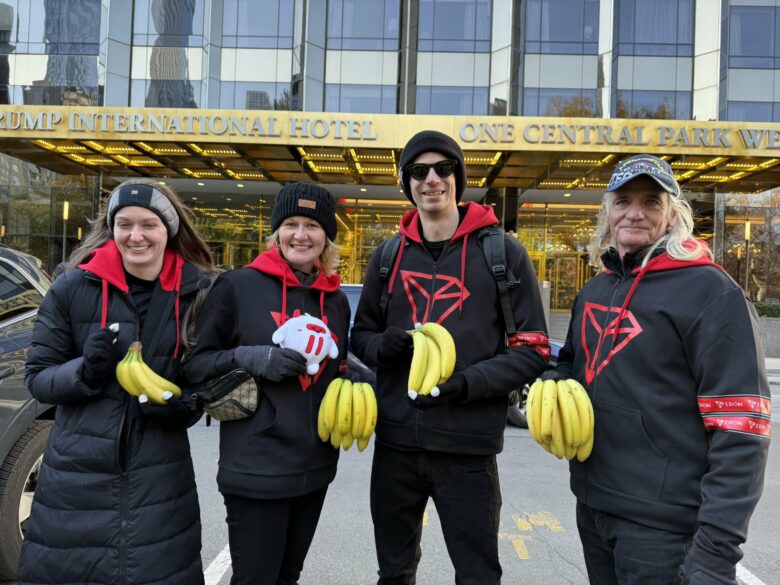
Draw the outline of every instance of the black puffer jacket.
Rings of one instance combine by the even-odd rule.
[[[80,379],[82,348],[87,337],[104,323],[119,323],[118,352],[123,355],[139,333],[138,317],[129,294],[119,253],[112,240],[97,251],[85,268],[67,271],[54,282],[42,305],[35,326],[27,367],[27,387],[38,400],[57,405],[55,424],[44,458],[31,516],[27,522],[19,574],[19,584],[94,584],[119,585],[142,584],[191,585],[203,582],[199,507],[186,428],[168,428],[143,416],[136,401],[113,378],[97,394]],[[201,284],[197,269],[167,250],[163,270],[151,300],[141,336],[144,361],[158,373],[173,380],[177,364],[177,282],[179,312],[182,316]]]
[[[303,495],[327,486],[335,476],[339,452],[317,437],[317,415],[326,387],[339,373],[340,366],[345,365],[350,311],[346,296],[338,290],[340,278],[319,276],[310,286],[301,286],[294,273],[274,248],[262,254],[246,268],[232,271],[221,276],[208,296],[198,323],[198,341],[189,359],[182,366],[183,375],[195,384],[234,369],[234,347],[272,344],[271,335],[287,318],[306,313],[325,321],[338,344],[339,356],[336,360],[326,359],[315,376],[305,375],[274,382],[261,378],[255,379],[263,397],[253,417],[220,423],[220,452],[218,486],[222,493],[253,498],[270,499]]]

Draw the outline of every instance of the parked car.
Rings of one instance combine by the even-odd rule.
[[[49,279],[36,258],[0,245],[0,580],[15,580],[22,541],[21,525],[29,516],[44,450],[51,430],[54,413],[53,406],[43,404],[32,398],[24,385],[25,364],[33,326],[40,305],[50,285]]]

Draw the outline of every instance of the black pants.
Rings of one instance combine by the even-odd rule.
[[[498,557],[498,532],[501,502],[496,456],[474,456],[418,451],[403,451],[375,444],[371,483],[371,508],[379,568],[379,585],[415,585],[416,571],[421,555],[420,543],[424,511],[429,497],[434,501],[449,555],[455,569],[456,585],[500,585],[502,571]]]
[[[328,487],[299,497],[276,499],[255,499],[224,494],[233,574],[230,585],[296,585],[317,526]]]
[[[692,543],[692,535],[675,533],[638,524],[634,522],[596,510],[578,501],[576,511],[577,523],[589,578],[590,585],[671,585],[680,583],[679,570]]]

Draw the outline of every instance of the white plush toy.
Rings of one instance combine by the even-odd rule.
[[[327,325],[321,319],[305,314],[288,320],[272,334],[272,341],[281,347],[293,349],[302,355],[306,360],[308,374],[315,375],[319,369],[319,364],[328,356],[332,359],[337,358],[339,353],[338,347]]]

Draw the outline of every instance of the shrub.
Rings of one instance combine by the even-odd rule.
[[[754,305],[759,316],[772,317],[780,318],[780,304],[775,303],[771,304],[755,302]]]

